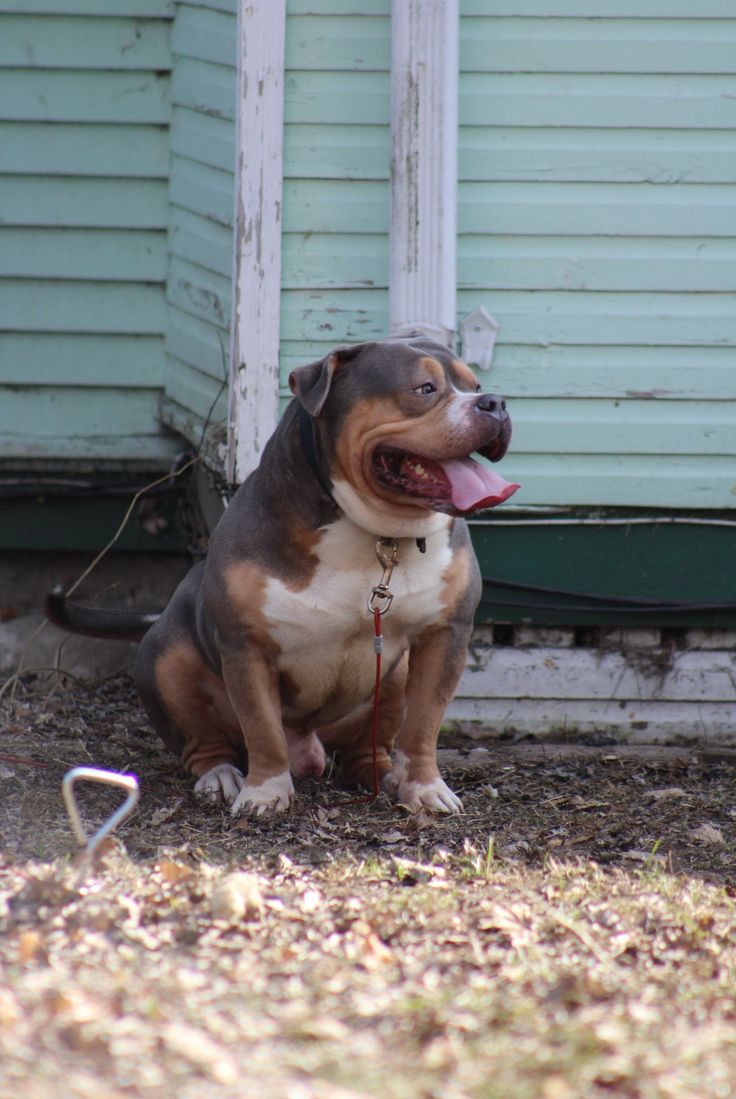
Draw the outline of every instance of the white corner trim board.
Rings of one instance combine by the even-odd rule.
[[[456,236],[459,0],[392,0],[391,141],[389,318],[391,334],[399,335],[419,327],[443,344],[454,346],[456,306]]]
[[[236,111],[236,157],[233,293],[229,398],[227,477],[241,482],[258,463],[263,447],[278,422],[283,158],[283,115],[286,0],[251,0],[238,4],[238,81]]]

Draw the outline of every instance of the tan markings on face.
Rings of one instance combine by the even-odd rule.
[[[154,666],[154,679],[157,692],[170,718],[183,734],[182,762],[186,769],[196,776],[200,776],[219,763],[230,763],[242,769],[244,765],[243,741],[239,725],[221,680],[206,664],[194,646],[187,641],[169,646],[157,659]]]
[[[333,480],[347,480],[360,496],[386,512],[412,516],[426,513],[427,509],[408,504],[394,503],[377,492],[370,470],[373,449],[380,443],[391,445],[394,436],[405,431],[407,421],[392,399],[371,399],[358,400],[346,418],[335,449],[335,467],[332,471]]]
[[[437,384],[438,388],[444,388],[445,384],[445,374],[442,366],[435,358],[428,356],[423,356],[418,360],[416,370],[418,374],[419,370],[428,372],[432,377],[425,379],[433,381]],[[422,376],[421,381],[425,380]]]
[[[468,587],[471,561],[469,548],[463,545],[454,553],[451,561],[444,573],[442,578],[443,584],[441,599],[445,612],[444,619],[451,617]]]
[[[472,391],[476,390],[478,386],[478,382],[476,377],[471,368],[464,362],[460,360],[453,360],[452,365],[453,371],[457,379],[459,385]]]
[[[457,404],[468,399],[456,396],[448,400],[434,401],[423,415],[408,417],[402,413],[393,399],[365,399],[357,402],[346,418],[336,449],[336,468],[332,470],[334,480],[346,479],[363,498],[369,498],[372,504],[394,515],[411,515],[426,514],[428,510],[418,502],[397,500],[379,488],[372,477],[371,466],[373,452],[377,446],[382,445],[413,453],[427,458],[440,460],[467,456],[479,443],[471,437],[467,427],[468,417]]]

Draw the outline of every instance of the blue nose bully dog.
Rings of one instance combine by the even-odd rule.
[[[195,791],[231,805],[233,814],[287,810],[294,795],[292,777],[321,776],[326,750],[339,750],[344,785],[371,785],[371,704],[375,667],[369,598],[381,575],[376,540],[386,540],[397,560],[390,583],[394,601],[384,619],[383,679],[377,765],[383,788],[405,806],[454,813],[463,805],[438,774],[435,746],[443,714],[457,687],[482,583],[463,517],[499,504],[517,490],[471,454],[497,461],[507,452],[512,426],[501,398],[481,392],[473,372],[447,349],[421,336],[339,347],[322,360],[295,370],[288,381],[294,396],[255,470],[238,490],[212,535],[208,557],[189,572],[160,616],[69,605],[58,591],[47,598],[47,617],[70,632],[140,641],[135,680],[144,706],[156,730],[196,779]]]

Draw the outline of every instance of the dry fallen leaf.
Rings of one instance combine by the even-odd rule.
[[[315,911],[321,906],[323,898],[320,892],[315,889],[307,889],[300,899],[299,906],[304,913],[311,913]]]
[[[709,844],[722,844],[724,841],[723,835],[720,829],[708,822],[705,822],[688,833],[690,837],[698,841]]]
[[[421,882],[428,882],[437,877],[445,878],[447,872],[445,867],[427,863],[423,863],[410,859],[393,856],[393,865],[397,876],[403,884],[415,884]]]
[[[349,1034],[349,1028],[339,1020],[330,1016],[323,1016],[314,1018],[308,1018],[302,1021],[299,1027],[299,1036],[316,1040],[331,1041],[343,1041]]]
[[[150,826],[155,827],[172,819],[178,812],[183,803],[183,799],[179,798],[169,805],[163,806],[155,810],[150,819]]]
[[[193,872],[192,868],[184,864],[164,859],[159,863],[159,871],[164,882],[169,885],[176,885],[188,879],[192,876]]]
[[[406,842],[406,836],[403,832],[394,830],[383,834],[378,837],[379,841],[383,844],[389,845]]]
[[[259,916],[263,909],[263,899],[258,878],[254,875],[246,872],[238,872],[226,876],[218,885],[213,892],[210,903],[214,918],[232,921]]]
[[[0,1027],[8,1027],[12,1024],[16,1023],[21,1017],[21,1009],[15,994],[9,989],[0,988]]]
[[[21,962],[27,962],[33,960],[38,954],[42,946],[42,938],[38,931],[32,930],[26,930],[20,936],[18,942],[18,957]]]
[[[569,837],[565,842],[568,846],[572,846],[588,842],[596,837],[597,833],[595,832],[586,832]]]
[[[685,798],[689,795],[680,787],[668,787],[665,788],[647,791],[645,796],[650,799],[656,801]]]
[[[553,1074],[545,1078],[541,1087],[541,1093],[542,1099],[573,1099],[574,1093],[562,1075]]]
[[[367,969],[371,970],[393,961],[394,955],[391,950],[375,933],[371,932],[362,940],[361,949],[360,963]]]
[[[604,801],[592,799],[587,799],[579,795],[575,795],[570,799],[570,803],[576,810],[580,811],[598,808],[609,808],[609,803]]]
[[[238,1069],[234,1058],[221,1046],[217,1043],[203,1030],[183,1023],[169,1023],[162,1029],[161,1036],[164,1043],[171,1052],[184,1059],[194,1067],[206,1073],[219,1083],[226,1085],[234,1084],[238,1078]]]

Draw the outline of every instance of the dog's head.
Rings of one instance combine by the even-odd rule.
[[[508,483],[473,454],[497,463],[505,454],[511,437],[511,421],[502,398],[482,391],[472,370],[441,345],[422,336],[339,347],[323,359],[294,371],[288,380],[293,393],[318,426],[336,501],[350,514],[369,512],[379,517],[419,521],[433,511],[465,516],[495,506],[508,498],[520,486]]]

